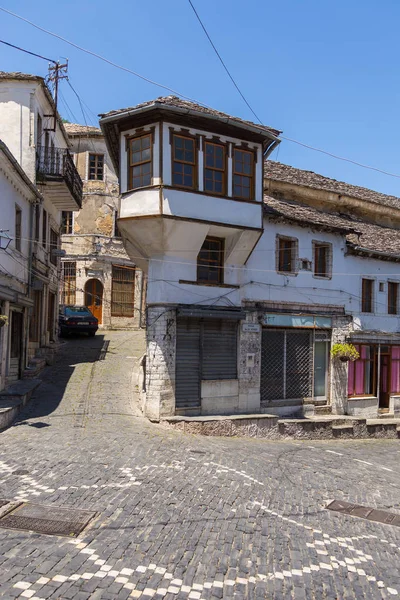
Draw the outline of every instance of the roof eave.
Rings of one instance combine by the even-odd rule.
[[[372,249],[364,247],[354,244],[350,242],[347,242],[347,248],[350,254],[353,254],[361,256],[366,256],[370,258],[375,258],[383,260],[386,260],[394,262],[400,262],[400,254],[393,254],[382,251]]]
[[[265,137],[275,142],[281,142],[280,138],[267,129],[262,129],[236,120],[229,117],[223,117],[190,109],[173,106],[155,101],[148,106],[142,108],[132,109],[109,116],[105,115],[104,116],[100,115],[100,125],[115,122],[133,116],[149,112],[155,108],[166,111],[173,112],[180,114],[186,114],[217,121],[231,125]]]

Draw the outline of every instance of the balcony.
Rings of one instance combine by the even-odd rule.
[[[83,183],[75,166],[71,154],[67,148],[61,148],[39,147],[36,154],[36,170],[37,184],[42,185],[42,193],[47,196],[53,204],[58,210],[71,211],[80,210],[82,203]]]

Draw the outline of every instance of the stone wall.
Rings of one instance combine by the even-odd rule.
[[[144,413],[148,418],[157,420],[164,416],[171,416],[175,414],[175,368],[176,346],[176,307],[165,306],[148,306],[147,311],[147,337],[146,374],[146,392],[144,404]]]
[[[348,363],[335,359],[330,359],[330,400],[333,414],[347,414],[348,384]],[[332,318],[332,328],[331,347],[337,343],[344,343],[348,338],[349,334],[353,329],[353,320],[351,316],[337,316]]]

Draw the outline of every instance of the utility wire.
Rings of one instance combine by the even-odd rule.
[[[192,99],[169,87],[152,80],[128,68],[118,64],[90,50],[84,48],[55,33],[50,31],[15,13],[0,6],[0,10],[25,22],[29,24],[37,29],[62,41],[79,50],[97,58],[108,64],[133,75],[151,84],[159,87],[171,92],[175,95],[179,96],[193,102],[201,103]],[[209,109],[205,104],[201,105]]]
[[[249,103],[240,89],[230,72],[221,56],[213,42],[197,11],[193,5],[192,0],[188,0],[191,7],[194,13],[211,45],[218,58],[230,79],[238,92],[247,106],[258,121],[262,124],[262,122]]]
[[[90,50],[83,48],[61,36],[50,31],[15,13],[0,6],[0,10],[16,18],[29,24],[37,29],[62,41],[72,46],[81,51],[93,56],[114,67],[129,73],[153,85],[167,90],[180,97],[210,109],[209,106],[197,100],[191,98],[169,87],[143,76],[136,72],[112,61]],[[321,153],[335,159],[350,163],[362,168],[370,170],[395,178],[400,179],[400,174],[394,173],[368,165],[359,162],[324,150],[288,137],[280,134],[280,138],[308,149],[314,151]],[[239,93],[249,107],[251,111],[256,117],[258,121],[261,121],[249,104],[242,93],[239,89]],[[215,51],[227,71],[226,66],[211,40],[209,34],[206,32]],[[238,88],[236,83],[230,73],[228,72],[229,76],[234,83],[235,87]],[[22,49],[15,46],[15,48],[26,51]],[[202,24],[203,29],[205,29],[204,25]],[[43,59],[40,55],[36,55]]]
[[[12,44],[3,40],[0,40],[0,43],[2,43],[8,46],[21,51],[23,52],[39,58],[55,64],[57,64],[57,62],[52,59],[47,58],[43,56],[27,50],[20,47]]]

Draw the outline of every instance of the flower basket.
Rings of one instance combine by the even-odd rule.
[[[339,343],[333,345],[331,349],[331,354],[332,358],[337,358],[343,363],[351,361],[355,361],[360,357],[359,353],[353,344],[343,343]]]
[[[8,317],[5,315],[0,315],[0,328],[8,324]]]

